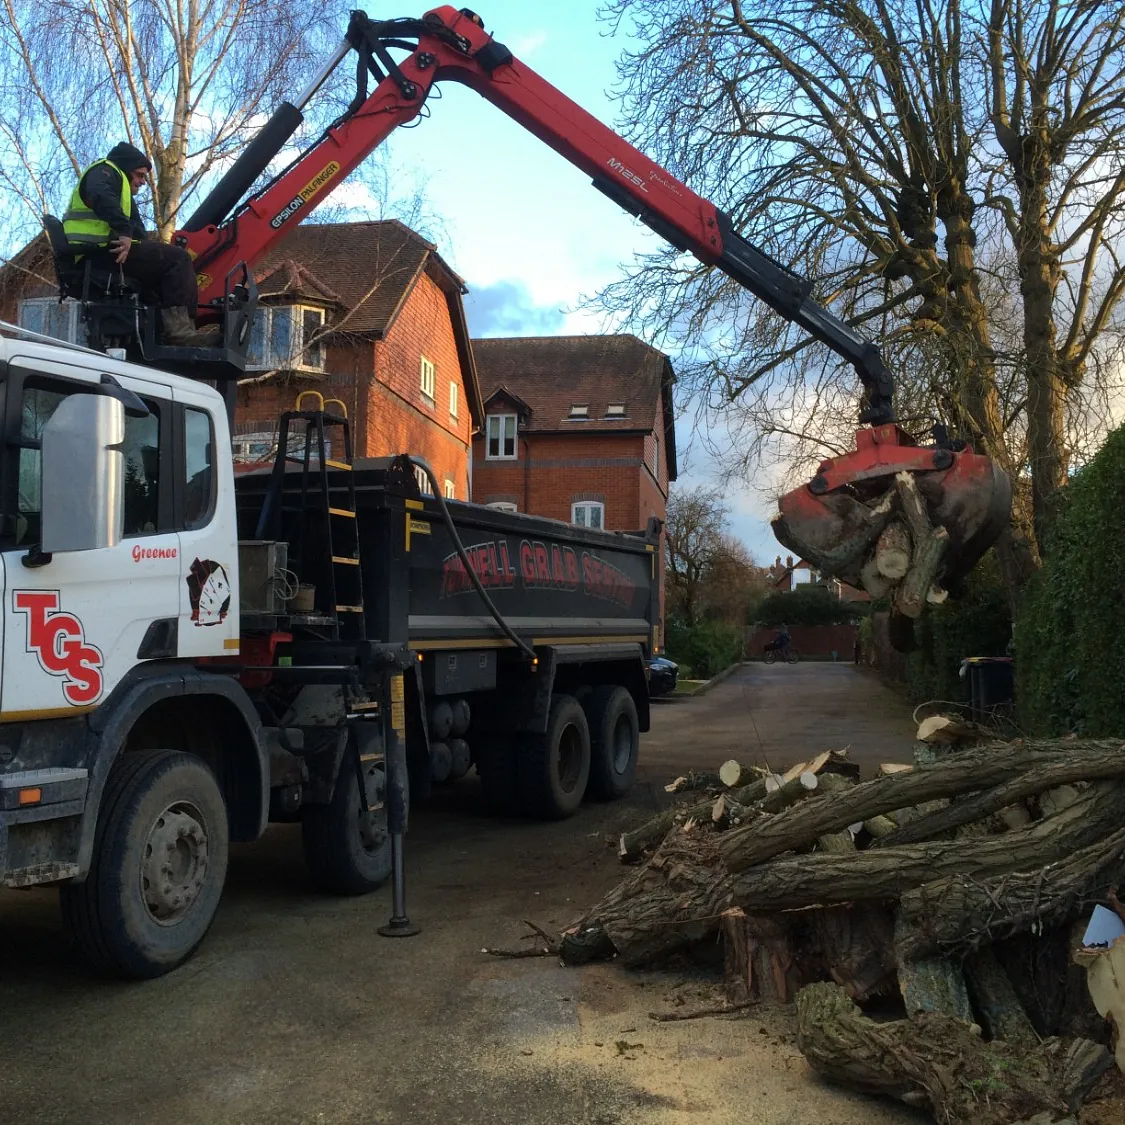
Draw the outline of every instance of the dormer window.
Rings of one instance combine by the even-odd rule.
[[[624,403],[611,403],[607,405],[605,417],[610,418],[624,418],[626,415],[626,407]]]
[[[568,420],[586,420],[589,416],[589,404],[571,404]]]
[[[323,372],[325,359],[323,342],[324,309],[298,305],[273,306],[259,305],[255,313],[247,356],[246,369],[251,371],[272,369]]]

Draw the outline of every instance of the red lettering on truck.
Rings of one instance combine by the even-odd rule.
[[[13,591],[13,610],[27,617],[26,651],[35,654],[42,669],[50,675],[63,678],[63,694],[68,703],[77,706],[93,705],[100,698],[104,684],[102,670],[104,662],[101,650],[86,641],[83,624],[74,614],[62,610],[59,591]]]

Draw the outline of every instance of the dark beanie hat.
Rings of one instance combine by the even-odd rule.
[[[126,173],[139,168],[152,169],[152,163],[143,152],[128,142],[123,142],[113,146],[106,159]]]

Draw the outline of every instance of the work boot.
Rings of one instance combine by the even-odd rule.
[[[220,326],[209,326],[203,329],[197,329],[193,323],[185,306],[167,308],[162,310],[163,337],[166,344],[172,346],[214,348],[220,347],[222,342],[222,334]]]

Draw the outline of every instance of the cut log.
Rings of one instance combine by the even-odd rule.
[[[731,759],[721,765],[718,772],[719,779],[723,785],[729,788],[735,787],[746,775],[746,771],[737,760]]]
[[[1030,1020],[1021,1005],[1011,982],[991,948],[980,948],[963,961],[964,972],[975,1011],[989,1038],[1002,1040],[1020,1049],[1029,1050],[1037,1046],[1039,1041]]]
[[[1021,779],[1014,789],[1028,793],[1040,790],[1039,777],[1052,767],[1049,776],[1111,777],[1125,775],[1125,745],[1107,740],[1083,742],[1032,742],[984,744],[907,772],[858,784],[847,791],[815,796],[784,814],[766,817],[723,834],[719,849],[729,870],[738,872],[784,852],[809,845],[818,837],[842,829],[851,823],[941,797],[948,797]],[[997,808],[1008,805],[1021,794],[1006,797]]]
[[[1055,816],[1002,836],[962,841],[948,841],[869,849],[853,857],[819,853],[778,859],[771,863],[742,870],[734,878],[735,901],[746,909],[755,912],[868,899],[893,899],[925,882],[953,874],[980,878],[1011,872],[1034,870],[1067,857],[1075,850],[1085,848],[1112,833],[1125,818],[1125,787],[1111,781],[1092,786],[1082,799]],[[742,827],[713,838],[721,855],[726,853],[726,841]],[[849,794],[842,794],[834,799],[845,800]],[[796,809],[791,815],[796,817],[804,810]]]
[[[1119,876],[1125,853],[1125,829],[1119,829],[1048,864],[1031,865],[1024,871],[980,880],[968,872],[955,872],[907,891],[901,897],[902,928],[897,936],[900,958],[911,959],[941,951],[960,952],[1022,932],[1064,922],[1084,904],[1098,900]],[[996,839],[1002,844],[1019,838],[1033,829],[1023,828]]]
[[[749,939],[745,925],[745,913],[739,908],[735,907],[722,912],[719,919],[719,930],[723,944],[724,960],[724,987],[731,1004],[744,1004],[750,1002],[752,980],[749,950]]]
[[[914,767],[912,764],[900,763],[881,763],[877,771],[879,776],[890,776],[911,771]]]
[[[691,805],[673,807],[648,820],[638,827],[621,835],[618,850],[619,859],[624,863],[636,862],[649,852],[655,849],[673,828],[690,820],[706,819],[711,816],[714,804],[712,797]],[[776,775],[767,775],[756,779],[749,784],[731,792],[729,796],[739,805],[746,806],[764,797],[767,792],[767,782]]]
[[[930,744],[953,744],[961,740],[970,739],[980,740],[984,734],[976,725],[951,716],[938,714],[928,717],[922,720],[917,729],[916,740]]]
[[[797,995],[798,1046],[813,1069],[830,1080],[865,1092],[889,1095],[913,1105],[928,1105],[936,1120],[953,1125],[1008,1125],[1044,1114],[1043,1123],[1061,1123],[1081,1105],[1082,1100],[1111,1063],[1106,1049],[1080,1039],[1069,1045],[1054,1040],[1029,1052],[1001,1042],[985,1043],[962,1021],[936,1014],[924,1014],[908,1020],[879,1023],[865,1016],[837,985],[820,983],[807,986]]]
[[[776,813],[809,796],[818,788],[819,780],[816,774],[806,771],[779,785],[775,779],[767,779],[767,788],[772,784],[773,788],[758,804],[758,809],[764,813]]]
[[[876,543],[874,557],[877,574],[892,581],[898,581],[905,577],[911,566],[911,544],[910,533],[905,523],[897,519],[890,522],[881,533]]]
[[[891,815],[884,814],[869,818],[863,822],[863,826],[870,836],[876,839],[885,838],[895,831],[897,826]]]
[[[916,618],[920,616],[925,607],[929,593],[941,569],[949,543],[949,533],[944,527],[932,525],[912,473],[902,472],[896,474],[895,482],[901,504],[910,528],[912,552],[910,569],[898,586],[894,596],[895,608],[906,617]]]
[[[1079,798],[1079,790],[1069,783],[1044,792],[1040,796],[1038,802],[1041,815],[1050,816],[1074,803]]]
[[[712,808],[711,817],[712,822],[718,830],[725,830],[731,827],[736,826],[753,815],[753,810],[734,801],[730,794],[721,794],[716,799]]]
[[[846,831],[823,835],[817,839],[817,847],[819,851],[831,854],[843,855],[856,853],[857,849],[854,837],[850,831]]]
[[[875,558],[871,557],[861,566],[859,574],[860,582],[864,590],[874,599],[882,598],[888,594],[893,587],[893,582],[879,573],[878,566]]]

